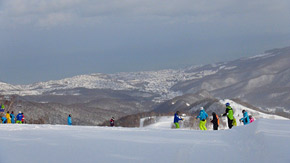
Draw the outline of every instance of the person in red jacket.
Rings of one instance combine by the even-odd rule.
[[[114,117],[112,117],[110,121],[110,126],[112,126],[113,128],[114,124]]]
[[[22,120],[21,118],[22,124],[24,124],[25,120],[24,113],[22,113]]]

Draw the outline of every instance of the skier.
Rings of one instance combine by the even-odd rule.
[[[180,112],[178,111],[177,110],[174,116],[174,123],[176,127],[176,128],[180,128],[179,123],[180,120],[183,120],[183,118],[180,118],[179,115]]]
[[[198,119],[199,118],[200,119],[200,123],[199,124],[200,130],[207,130],[206,125],[205,127],[207,116],[208,118],[208,114],[205,112],[203,107],[200,108],[200,112],[199,115],[195,118]]]
[[[243,121],[244,125],[246,125],[250,123],[250,120],[248,114],[245,110],[242,110],[243,116],[244,117],[239,120],[242,121]]]
[[[254,117],[253,119],[252,115],[249,115],[250,123],[254,122]]]
[[[71,113],[70,115],[69,113],[68,120],[68,125],[72,125]]]
[[[6,114],[7,123],[11,123],[11,118],[8,110]]]
[[[22,113],[22,119],[21,120],[24,125],[25,120],[24,113]]]
[[[2,123],[4,124],[7,123],[7,118],[3,116],[1,119],[2,119]]]
[[[112,126],[113,128],[114,124],[114,117],[112,117],[110,121],[110,126]]]
[[[228,126],[230,130],[233,126],[234,116],[233,117],[234,112],[233,114],[233,109],[231,107],[229,103],[224,104],[226,105],[226,109],[225,113],[220,116],[227,116],[228,122]]]
[[[0,112],[4,112],[5,110],[5,105],[3,104],[1,104]]]
[[[214,112],[212,113],[213,119],[212,118],[211,123],[213,123],[213,130],[218,130],[219,124],[219,119],[216,113]]]
[[[13,123],[14,125],[15,121],[15,116],[13,110],[10,115],[11,119],[11,123]]]
[[[18,114],[16,117],[17,121],[15,122],[18,124],[22,124],[22,120],[23,116],[20,110]]]

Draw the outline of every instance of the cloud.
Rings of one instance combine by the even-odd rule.
[[[289,18],[289,8],[290,2],[286,0],[276,1],[259,0],[253,1],[248,0],[246,1],[224,0],[216,1],[192,0],[167,0],[169,1],[159,0],[101,0],[96,1],[90,0],[7,0],[1,2],[0,21],[6,27],[22,25],[31,25],[31,26],[48,28],[66,25],[92,24],[122,20],[123,21],[139,22],[151,20],[160,23],[206,23],[223,21],[228,22],[242,21],[254,23],[258,19],[263,19],[264,24],[268,19],[277,21]],[[269,19],[264,18],[268,16]]]

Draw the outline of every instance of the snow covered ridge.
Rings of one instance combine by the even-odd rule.
[[[167,69],[169,70],[153,71],[143,72],[139,72],[108,74],[101,74],[81,75],[70,78],[66,78],[61,80],[42,82],[37,83],[28,85],[12,85],[4,83],[0,83],[1,88],[0,93],[7,95],[16,94],[24,96],[27,95],[40,95],[44,93],[57,90],[78,88],[97,89],[127,90],[136,90],[163,95],[160,100],[164,98],[167,99],[180,95],[180,93],[171,91],[170,88],[175,84],[180,81],[190,80],[195,79],[202,78],[209,75],[215,74],[218,70],[215,71],[211,70],[205,70],[197,72],[187,72],[184,70],[175,70]]]
[[[53,125],[0,125],[0,140],[1,144],[0,153],[0,163],[14,163],[25,162],[34,163],[69,162],[73,163],[84,162],[150,162],[216,162],[231,163],[258,162],[269,163],[273,162],[286,163],[290,163],[290,121],[264,119],[260,119],[246,126],[236,127],[230,130],[208,131],[203,131],[180,129],[160,129],[138,128],[101,127]]]
[[[270,53],[264,53],[250,57],[244,59],[244,60],[257,59],[262,59],[271,57],[276,56],[274,54]]]

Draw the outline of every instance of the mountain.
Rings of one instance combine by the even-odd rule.
[[[0,82],[0,91],[1,97],[8,96],[16,96],[14,103],[21,103],[26,112],[32,111],[35,114],[33,110],[28,110],[37,106],[43,110],[36,118],[30,120],[34,122],[43,122],[43,116],[50,116],[44,122],[51,123],[61,122],[56,118],[60,114],[62,119],[61,124],[65,123],[67,114],[70,113],[70,109],[75,112],[74,118],[78,124],[97,124],[109,119],[113,116],[120,118],[128,115],[151,111],[155,111],[159,113],[173,112],[177,109],[182,109],[191,113],[196,112],[200,106],[205,106],[217,112],[223,107],[217,102],[221,99],[234,99],[252,105],[260,110],[269,111],[282,115],[287,114],[286,117],[290,117],[290,47],[266,51],[263,54],[248,58],[244,58],[232,61],[200,66],[194,66],[176,70],[170,69],[157,71],[135,72],[108,74],[99,74],[81,75],[60,80],[42,82],[26,85],[12,85],[4,82]],[[15,105],[11,105],[11,110],[17,111],[21,109]],[[90,114],[90,120],[83,119]],[[4,98],[0,102],[5,103]],[[49,114],[53,109],[54,113]]]
[[[243,59],[241,59],[226,63],[221,63],[214,65],[209,65],[198,68],[201,70],[207,69],[212,71],[216,70],[216,73],[202,78],[184,81],[179,82],[172,87],[172,90],[181,91],[184,93],[193,93],[198,91],[204,89],[213,94],[213,96],[223,98],[238,98],[253,105],[257,106],[263,109],[271,109],[275,110],[280,108],[289,111],[290,109],[290,61],[290,47],[277,49],[266,51],[265,54]]]
[[[180,111],[186,113],[195,114],[199,113],[200,107],[202,107],[206,108],[206,111],[214,111],[220,114],[224,112],[224,104],[220,104],[218,99],[214,98],[210,93],[204,90],[202,90],[194,94],[187,94],[180,96],[176,97],[161,104],[157,106],[154,110],[155,112],[160,113],[165,113],[170,112],[175,113],[173,112]]]

